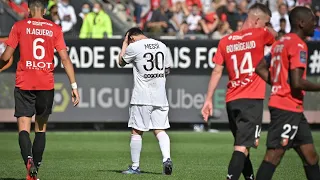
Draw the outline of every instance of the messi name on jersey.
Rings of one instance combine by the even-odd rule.
[[[242,51],[246,50],[253,49],[256,47],[256,42],[254,41],[246,41],[248,42],[243,42],[239,43],[241,42],[234,44],[228,45],[226,48],[227,53],[237,52],[238,51]]]
[[[45,29],[28,28],[26,28],[26,29],[26,34],[28,35],[32,35],[47,36],[52,37],[53,35],[53,31]]]

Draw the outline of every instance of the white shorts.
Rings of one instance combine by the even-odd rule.
[[[148,131],[151,129],[160,129],[158,130],[166,129],[170,128],[168,116],[169,108],[168,106],[164,107],[151,106],[143,105],[131,105],[129,111],[130,119],[129,117],[128,127],[130,127],[136,129],[140,131]]]

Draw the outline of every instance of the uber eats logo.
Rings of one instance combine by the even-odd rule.
[[[65,87],[64,87],[62,83],[55,83],[54,89],[55,89],[54,103],[53,112],[64,112],[66,109],[70,101],[70,97],[68,92]]]

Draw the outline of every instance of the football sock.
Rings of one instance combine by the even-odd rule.
[[[259,170],[258,170],[256,179],[261,180],[271,180],[274,173],[276,169],[276,166],[273,164],[269,162],[265,161],[263,161],[259,168]]]
[[[42,160],[43,153],[45,148],[46,140],[46,133],[44,132],[36,132],[35,134],[35,138],[34,140],[32,149],[33,157],[34,162],[37,167],[38,168],[39,168]]]
[[[28,159],[31,158],[32,158],[32,153],[31,151],[32,145],[29,135],[30,134],[26,131],[21,131],[19,134],[19,144],[21,152],[22,157],[24,161],[25,165],[27,165]]]
[[[239,151],[234,151],[230,162],[229,164],[228,171],[227,179],[230,180],[237,180],[239,179],[245,163],[246,157],[244,153]]]
[[[320,176],[319,164],[318,163],[314,165],[310,165],[304,166],[304,169],[308,180],[319,180]]]
[[[253,168],[250,158],[250,154],[248,154],[248,156],[246,158],[244,166],[242,173],[245,179],[246,180],[254,180],[254,175]]]
[[[161,132],[156,135],[158,136],[156,136],[159,142],[159,144],[163,157],[163,162],[165,162],[169,157],[170,159],[170,139],[166,132],[164,131]]]
[[[140,155],[142,147],[142,137],[139,135],[131,135],[131,141],[130,143],[131,153],[132,167],[134,170],[138,168],[139,167]]]

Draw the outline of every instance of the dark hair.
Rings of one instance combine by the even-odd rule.
[[[49,0],[29,0],[28,3],[29,10],[30,9],[41,8],[42,10],[46,9],[48,1]]]
[[[98,4],[102,10],[103,7],[103,4],[101,2],[97,1],[96,0],[93,4],[93,5]],[[84,3],[87,4],[89,3]],[[90,4],[89,5],[90,7]]]
[[[285,18],[281,18],[280,21],[280,23],[286,23],[286,19]]]
[[[130,29],[126,32],[126,36],[128,33],[128,35],[129,40],[131,36],[142,35],[144,35],[143,31],[139,28],[138,27],[134,27]]]
[[[289,15],[289,19],[291,26],[295,27],[296,28],[298,27],[299,23],[299,21],[309,19],[310,21],[312,17],[310,17],[314,14],[312,14],[312,10],[306,7],[300,6],[298,6],[291,10],[291,11]]]
[[[261,3],[256,3],[252,5],[249,9],[249,11],[253,10],[257,10],[257,9],[262,11],[264,13],[271,17],[272,15],[270,9],[265,5]]]
[[[51,12],[54,8],[58,8],[57,5],[52,5],[49,10],[50,14]]]

